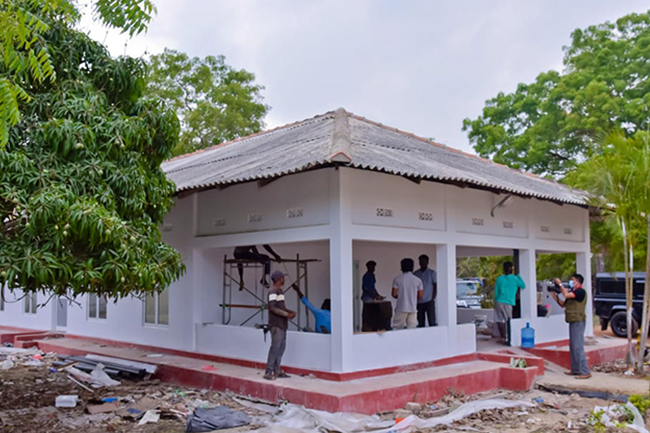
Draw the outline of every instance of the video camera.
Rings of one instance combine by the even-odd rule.
[[[553,280],[554,281],[550,281],[547,285],[547,291],[550,292],[554,292],[558,294],[561,294],[562,292],[561,286],[556,282]]]

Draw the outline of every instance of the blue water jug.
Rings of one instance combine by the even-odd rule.
[[[534,348],[534,329],[530,327],[530,322],[526,322],[526,327],[521,329],[521,348]]]

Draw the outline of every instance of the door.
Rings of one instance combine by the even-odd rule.
[[[67,328],[67,320],[68,300],[63,297],[58,297],[56,301],[56,325],[57,329],[63,328]]]

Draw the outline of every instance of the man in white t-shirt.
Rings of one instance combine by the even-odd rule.
[[[392,294],[393,298],[397,299],[393,326],[395,329],[416,328],[418,324],[417,317],[417,301],[423,297],[423,285],[422,280],[413,274],[414,266],[414,261],[409,258],[401,259],[401,268],[402,274],[398,276],[393,280],[392,289]]]

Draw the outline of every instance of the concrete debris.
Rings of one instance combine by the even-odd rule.
[[[405,405],[405,410],[409,411],[417,415],[418,414],[419,414],[422,408],[422,406],[418,403],[414,402],[410,402]]]
[[[56,398],[55,402],[55,406],[61,408],[72,408],[76,407],[79,399],[79,395],[60,395]]]

